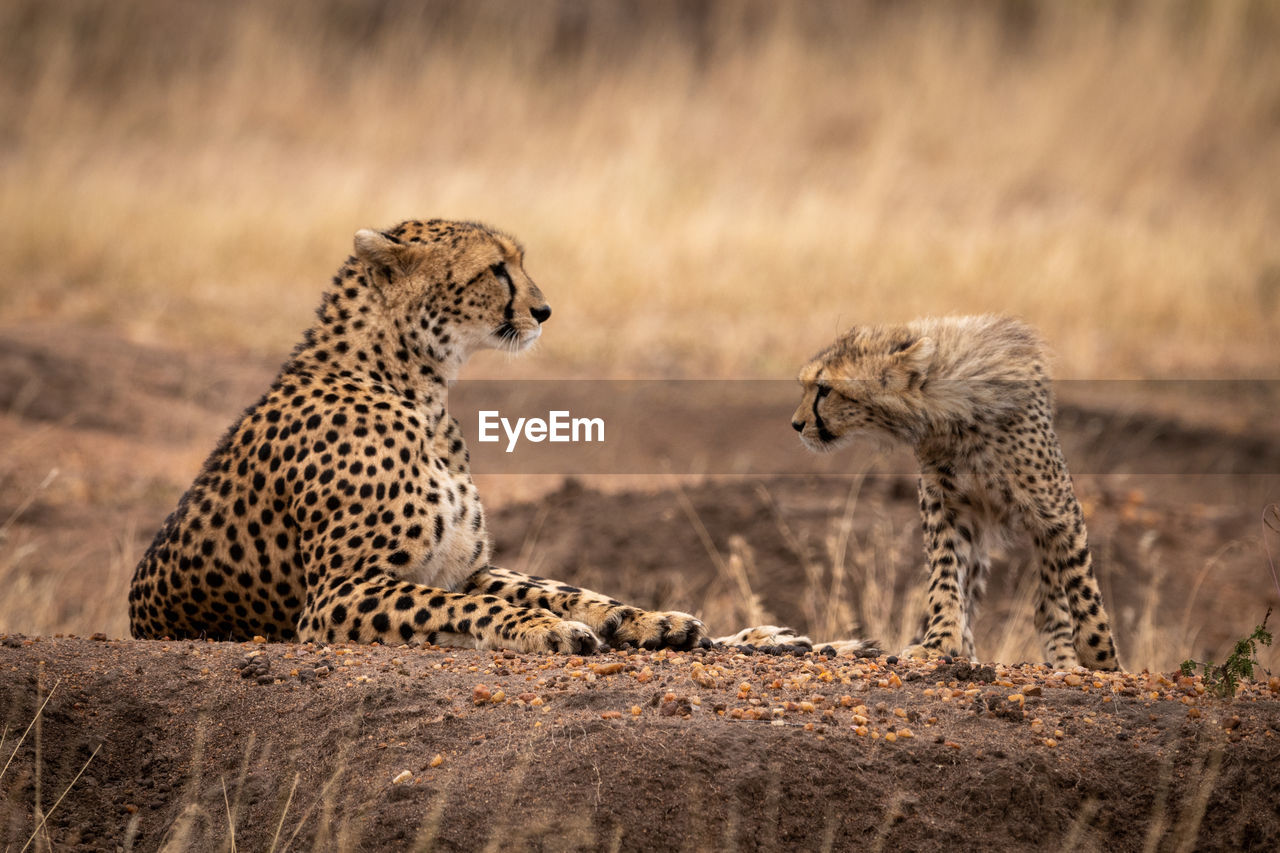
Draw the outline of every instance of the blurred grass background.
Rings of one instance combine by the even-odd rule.
[[[1011,311],[1042,327],[1060,354],[1060,376],[1275,376],[1280,307],[1280,4],[1266,0],[964,3],[715,0],[476,2],[6,0],[0,9],[0,307],[5,324],[47,320],[104,327],[138,341],[283,353],[297,338],[356,228],[430,216],[484,219],[516,234],[529,246],[528,268],[556,309],[540,355],[517,369],[562,375],[785,376],[844,325],[950,311]],[[507,367],[489,358],[470,375]]]

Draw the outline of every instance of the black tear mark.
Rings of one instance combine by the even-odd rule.
[[[504,309],[504,318],[509,322],[513,319],[514,303],[516,295],[516,288],[512,279],[504,263],[497,263],[490,267],[491,272],[500,280],[505,282],[508,288],[509,294],[509,298]]]

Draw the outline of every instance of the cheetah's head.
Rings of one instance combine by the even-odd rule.
[[[858,434],[901,436],[910,428],[914,417],[913,399],[923,387],[935,349],[935,341],[903,327],[854,327],[803,367],[798,376],[802,389],[802,399],[792,417],[792,425],[807,448],[817,452],[830,452],[845,446]]]
[[[460,362],[477,350],[487,348],[516,352],[526,349],[540,337],[542,325],[552,312],[539,288],[523,270],[524,248],[511,236],[475,222],[408,221],[386,231],[362,230],[355,235],[356,258],[368,269],[385,307],[410,349],[435,360]]]

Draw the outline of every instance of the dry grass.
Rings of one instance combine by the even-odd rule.
[[[0,309],[9,322],[45,316],[110,325],[136,338],[281,350],[294,340],[356,228],[425,214],[480,218],[513,230],[531,247],[529,267],[551,297],[557,316],[540,364],[592,374],[784,375],[838,328],[858,319],[897,320],[926,311],[1008,311],[1042,326],[1061,352],[1064,374],[1093,376],[1271,374],[1280,298],[1280,50],[1280,9],[1268,2],[996,3],[960,10],[941,4],[716,2],[648,4],[325,2],[221,3],[7,2],[0,11],[0,222]]]

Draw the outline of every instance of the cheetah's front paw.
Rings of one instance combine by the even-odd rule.
[[[619,644],[626,643],[648,649],[664,648],[689,649],[703,644],[707,637],[707,630],[702,622],[689,614],[677,611],[648,611],[629,609],[623,612],[616,626],[605,634],[610,643]]]
[[[599,638],[587,625],[575,621],[552,618],[545,623],[528,629],[516,638],[521,646],[520,651],[531,653],[555,653],[594,654],[600,644]]]

